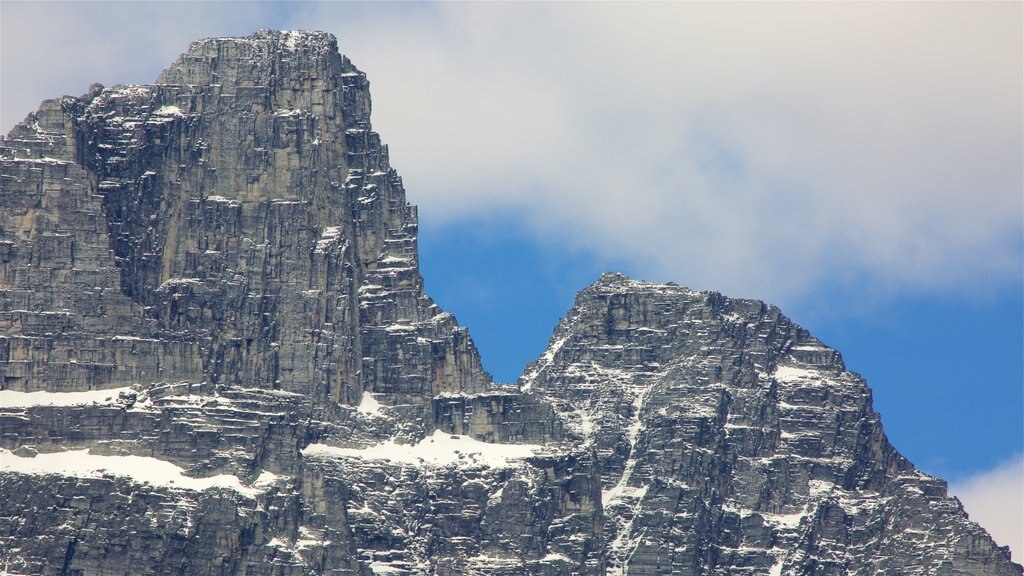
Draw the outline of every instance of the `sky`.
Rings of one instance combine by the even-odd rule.
[[[247,35],[260,28],[315,29],[336,33],[341,50],[368,75],[372,87],[374,124],[419,211],[421,264],[428,294],[468,327],[495,379],[509,383],[544,349],[554,326],[581,290],[606,270],[772,303],[842,354],[848,367],[867,378],[891,442],[919,468],[947,479],[968,508],[1020,562],[1024,552],[1024,159],[1024,2],[625,3],[35,2],[0,2],[0,130],[5,133],[46,98],[84,93],[90,84],[149,83],[197,37]]]

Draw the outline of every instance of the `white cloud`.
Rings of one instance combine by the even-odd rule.
[[[612,258],[631,260],[644,275],[791,304],[831,280],[876,290],[950,290],[1016,282],[1020,278],[1022,189],[1020,5],[848,3],[842,4],[607,4],[441,4],[427,27],[420,16],[388,19],[387,28],[347,24],[333,5],[322,8],[315,21],[346,30],[341,43],[374,82],[375,120],[426,219],[459,219],[490,211],[517,210],[550,241],[585,247]]]
[[[1024,455],[1018,454],[991,470],[978,473],[950,486],[949,492],[960,499],[972,520],[982,525],[999,545],[1010,547],[1013,560],[1018,563],[1024,562]]]
[[[589,250],[608,260],[629,261],[638,275],[775,301],[791,310],[826,285],[867,292],[979,290],[1021,282],[1024,153],[1021,3],[643,3],[443,3],[435,4],[273,3],[97,4],[68,13],[4,1],[4,129],[14,108],[20,116],[44,94],[81,93],[90,81],[149,80],[196,36],[244,33],[263,26],[318,28],[337,33],[340,46],[373,82],[374,122],[425,221],[439,223],[488,214],[516,214],[548,244]],[[30,46],[37,46],[26,61],[8,59],[8,46]],[[57,32],[34,41],[37,29],[49,27]]]
[[[35,110],[43,99],[69,95],[82,95],[94,81],[109,86],[124,83],[149,83],[197,38],[213,35],[244,35],[265,25],[273,11],[271,3],[241,4],[230,2],[96,2],[92,1],[52,2],[5,0],[0,6],[0,61],[3,70],[0,89],[0,129],[5,133],[30,112]]]

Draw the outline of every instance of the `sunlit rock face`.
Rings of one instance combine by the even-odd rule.
[[[575,304],[556,329],[549,350],[525,371],[521,387],[551,401],[570,438],[594,451],[601,483],[608,574],[1017,574],[1021,572],[978,526],[967,521],[958,502],[946,497],[945,482],[918,471],[887,442],[864,379],[846,370],[840,356],[771,306],[758,301],[730,299],[719,294],[635,281],[621,275],[607,274],[579,294]]]
[[[840,356],[766,304],[606,275],[581,293],[544,352],[515,386],[493,385],[467,332],[424,295],[417,260],[416,215],[370,121],[369,83],[325,33],[261,31],[250,37],[198,40],[151,85],[90,88],[86,95],[46,101],[0,143],[0,567],[11,574],[421,575],[494,574],[1022,574],[946,493],[944,482],[918,472],[888,444],[863,379],[844,370]]]

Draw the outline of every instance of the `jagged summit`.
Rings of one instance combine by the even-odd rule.
[[[635,569],[668,574],[688,566],[686,573],[834,574],[879,573],[905,574],[1019,572],[1019,566],[977,565],[961,559],[979,530],[968,523],[948,524],[960,511],[959,503],[945,497],[946,483],[917,470],[887,441],[864,379],[846,370],[840,355],[771,306],[756,300],[732,299],[715,292],[697,292],[674,285],[646,283],[610,272],[579,293],[575,303],[555,330],[548,350],[523,373],[522,388],[551,402],[567,436],[595,452],[601,485],[608,573],[625,574]],[[974,548],[967,557],[988,555]]]
[[[0,143],[0,566],[24,574],[468,575],[673,574],[1022,574],[950,497],[942,481],[917,471],[887,442],[865,381],[844,369],[840,356],[767,304],[607,273],[580,293],[544,352],[514,387],[493,385],[467,332],[424,294],[418,266],[417,216],[371,122],[368,82],[327,33],[265,31],[247,37],[198,40],[151,85],[92,87],[83,97],[48,100]]]
[[[250,45],[264,52],[269,56],[271,52],[286,54],[291,51],[321,54],[329,58],[343,58],[338,49],[337,39],[334,34],[322,31],[308,30],[289,30],[261,29],[248,36],[240,37],[213,37],[200,39],[193,41],[179,59],[171,67],[190,57],[207,51],[209,46],[242,45]]]
[[[608,271],[601,274],[599,278],[592,284],[592,287],[606,287],[610,288],[623,287],[647,287],[652,288],[660,286],[666,286],[679,287],[676,283],[669,283],[661,284],[635,279],[626,274],[612,271]]]
[[[290,72],[302,71],[309,75],[338,68],[347,64],[347,59],[339,53],[335,36],[326,32],[261,30],[247,37],[228,37],[208,38],[194,41],[181,56],[158,76],[155,84],[168,85],[202,85],[217,84],[242,87],[266,86],[286,82]],[[232,63],[241,60],[248,65],[240,68]],[[352,69],[346,73],[358,73]]]

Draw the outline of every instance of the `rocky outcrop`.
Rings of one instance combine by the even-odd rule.
[[[424,295],[417,263],[417,219],[378,135],[371,130],[368,83],[326,33],[262,31],[249,37],[198,40],[150,86],[92,87],[84,96],[47,101],[0,142],[0,565],[9,573],[36,574],[833,574],[1021,574],[1020,568],[946,495],[944,482],[918,472],[887,443],[864,381],[844,369],[840,357],[766,304],[607,275],[582,292],[545,352],[515,387],[492,384],[466,331]]]
[[[965,517],[959,503],[947,497],[945,482],[918,471],[887,442],[864,379],[846,370],[840,356],[772,307],[758,301],[731,299],[716,293],[696,292],[674,285],[649,284],[608,273],[577,297],[576,303],[556,329],[549,350],[522,376],[521,387],[551,401],[570,435],[595,452],[602,488],[609,574],[1018,574],[1021,570]]]
[[[363,448],[389,441],[418,442],[438,428],[492,440],[520,442],[552,440],[550,407],[520,400],[509,388],[493,386],[466,331],[425,297],[417,264],[416,215],[370,121],[368,83],[327,34],[265,31],[248,37],[197,41],[150,86],[93,87],[83,97],[47,101],[4,139],[0,148],[0,348],[3,382],[0,416],[4,454],[4,558],[11,570],[33,573],[105,573],[130,565],[136,573],[360,573],[383,541],[348,515],[365,504],[346,495],[392,469],[386,459],[351,468],[352,458],[303,456],[308,445]],[[497,475],[470,467],[466,475],[537,494],[588,475],[587,455],[555,451],[525,469],[552,470],[551,474]],[[142,465],[175,465],[190,476],[234,478],[241,491],[180,489],[161,476],[148,485],[104,477],[101,467],[133,462],[132,458],[149,458]],[[79,455],[79,468],[54,467],[45,496],[28,490],[38,481],[16,471],[44,473],[33,453]],[[412,500],[448,469],[430,465],[419,475],[395,475]],[[492,514],[531,517],[534,500],[519,498],[490,505]],[[547,556],[548,540],[537,538],[532,546],[512,546],[510,559]],[[478,491],[455,492],[451,506],[461,510],[463,497],[486,510],[488,494]],[[421,515],[409,520],[407,540],[434,535]],[[539,514],[538,529],[570,512],[562,505]],[[423,547],[415,561],[444,565],[444,558]],[[458,413],[441,409],[458,402]]]

